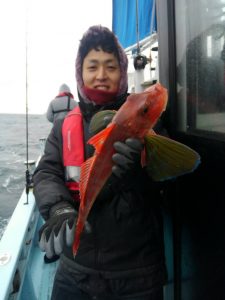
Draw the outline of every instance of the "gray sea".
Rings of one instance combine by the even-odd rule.
[[[43,144],[39,140],[47,137],[53,125],[47,121],[45,115],[28,115],[28,127],[26,127],[26,114],[0,114],[0,190],[0,239],[8,222],[16,206],[22,192],[25,187],[26,181],[25,177],[26,167],[24,163],[27,159],[26,128],[28,128],[28,159],[36,161],[43,148]]]

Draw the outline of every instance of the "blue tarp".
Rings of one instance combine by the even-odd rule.
[[[113,0],[113,7],[112,28],[114,33],[115,33],[123,47],[126,48],[134,44],[155,32],[156,32],[156,15],[155,0],[137,0],[138,8],[138,19],[139,37],[137,37],[136,6],[136,0]]]

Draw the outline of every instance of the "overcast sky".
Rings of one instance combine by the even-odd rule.
[[[26,35],[27,37],[27,44],[28,106],[29,113],[45,113],[47,109],[49,102],[57,95],[59,87],[63,82],[70,86],[72,92],[76,97],[75,71],[74,67],[77,48],[79,40],[82,36],[89,26],[100,24],[111,28],[112,22],[112,0],[106,0],[2,0],[0,3],[0,36],[1,40],[0,53],[0,113],[26,113]]]

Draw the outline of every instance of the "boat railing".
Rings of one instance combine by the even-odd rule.
[[[38,232],[40,227],[43,223],[43,220],[39,213],[38,209],[36,205],[32,187],[31,185],[28,192],[27,188],[24,189],[15,209],[11,217],[0,241],[0,300],[29,300],[50,299],[53,280],[55,272],[58,262],[47,265],[44,262],[44,253],[39,250],[38,243]],[[42,146],[41,153],[35,165],[37,165],[43,153],[45,139],[40,140]]]
[[[1,282],[0,295],[0,299],[3,300],[8,299],[18,292],[21,285],[24,279],[23,277],[25,265],[25,261],[29,255],[29,252],[31,248],[31,244],[34,242],[33,239],[34,231],[36,227],[39,216],[35,203],[34,197],[32,191],[28,195],[28,204],[24,204],[27,198],[25,188],[20,199],[14,211],[2,237],[0,243],[0,274]]]

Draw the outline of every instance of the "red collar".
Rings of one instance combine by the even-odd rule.
[[[104,105],[115,101],[118,91],[112,92],[107,91],[103,90],[96,89],[92,89],[84,86],[83,88],[84,90],[85,95],[93,102],[98,105]]]

